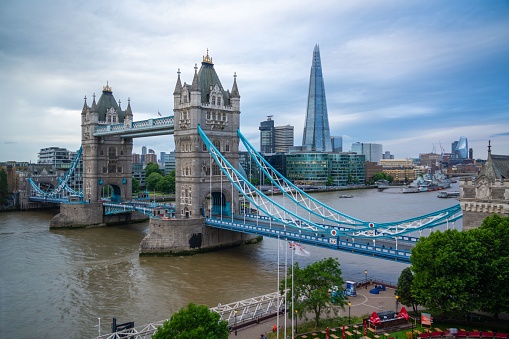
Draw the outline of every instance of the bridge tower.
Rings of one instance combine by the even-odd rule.
[[[106,194],[111,197],[112,202],[118,202],[132,199],[132,149],[133,143],[132,138],[123,138],[119,136],[112,136],[94,137],[94,131],[96,126],[108,124],[129,124],[134,120],[129,99],[126,110],[122,110],[120,101],[116,102],[112,92],[112,88],[108,84],[104,87],[97,104],[94,93],[92,105],[88,106],[85,98],[81,116],[83,159],[83,179],[84,201],[89,202],[97,202]]]
[[[222,174],[219,168],[211,158],[197,131],[197,126],[200,125],[215,146],[234,166],[238,168],[238,155],[239,139],[236,132],[240,123],[240,98],[235,75],[233,81],[231,92],[223,88],[207,50],[207,55],[203,57],[200,69],[195,64],[192,84],[181,83],[180,70],[173,95],[174,99],[174,115],[175,119],[174,136],[176,151],[176,213],[185,218],[199,218],[210,214],[227,216],[238,210],[238,200],[232,190],[232,186]]]

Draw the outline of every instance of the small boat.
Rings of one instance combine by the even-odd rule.
[[[339,198],[353,198],[353,195],[340,195]]]
[[[404,193],[417,193],[419,192],[419,188],[414,186],[407,186],[409,187],[405,187],[401,189],[401,192]]]
[[[460,196],[460,192],[458,191],[442,191],[436,196],[439,198],[449,198],[458,197]]]

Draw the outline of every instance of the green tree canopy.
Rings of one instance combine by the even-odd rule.
[[[315,325],[319,325],[320,316],[324,313],[328,313],[332,312],[336,315],[340,308],[343,309],[346,303],[345,299],[337,299],[333,302],[330,292],[331,289],[338,288],[341,292],[344,282],[341,275],[342,273],[339,262],[333,258],[327,258],[309,265],[301,269],[298,263],[293,264],[294,299],[295,303],[294,308],[299,311],[298,315],[309,313],[313,313],[315,317]],[[281,284],[281,291],[283,291],[286,285],[291,287],[292,277],[292,269],[290,268],[288,274],[288,278],[285,285],[285,279]]]
[[[153,172],[146,178],[147,188],[149,190],[154,190],[159,182],[160,181],[164,178],[163,177],[160,173],[154,172]]]
[[[478,274],[480,277],[477,289],[473,294],[479,297],[479,308],[486,312],[493,313],[497,319],[498,314],[504,312],[509,312],[509,273],[509,217],[503,218],[496,214],[485,219],[480,227],[471,231],[475,236],[485,247],[481,261],[480,270]]]
[[[136,178],[132,178],[132,191],[133,193],[137,193],[139,189],[139,182]]]
[[[404,305],[408,306],[412,306],[414,312],[417,312],[417,307],[418,305],[412,294],[411,289],[412,284],[413,280],[413,274],[409,266],[402,271],[402,272],[398,280],[397,288],[394,293],[399,297],[399,302]]]
[[[472,294],[480,280],[478,273],[483,264],[480,260],[483,252],[483,246],[475,238],[471,232],[460,232],[456,230],[448,230],[444,232],[437,231],[432,233],[427,237],[420,238],[413,250],[410,259],[414,276],[411,291],[416,301],[421,305],[433,311],[440,312],[444,315],[451,311],[472,311],[478,309]]]
[[[145,169],[145,178],[147,178],[154,172],[162,175],[162,171],[156,163],[149,162],[146,166]]]
[[[158,182],[156,186],[156,190],[165,193],[174,193],[175,191],[175,170],[174,170],[169,173],[169,174],[165,176]]]
[[[190,303],[187,307],[182,309],[175,314],[160,327],[158,329],[152,338],[157,339],[227,339],[229,334],[227,322],[220,319],[220,314],[209,310],[207,306]]]

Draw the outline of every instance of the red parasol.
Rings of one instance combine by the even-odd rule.
[[[404,320],[408,320],[409,318],[409,316],[407,312],[405,307],[403,306],[398,314],[398,318],[400,318],[401,317],[406,319]]]
[[[381,323],[381,321],[379,317],[376,312],[373,312],[369,319],[369,320],[372,324],[376,325]]]

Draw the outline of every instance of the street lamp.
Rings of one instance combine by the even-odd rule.
[[[364,270],[365,278],[365,283],[366,283],[365,287],[367,290],[368,282],[367,278],[368,270]]]
[[[237,317],[237,312],[239,311],[235,310],[234,311],[234,335],[237,336],[237,330],[236,325],[237,319],[236,321]]]
[[[298,333],[298,310],[295,310],[295,315],[296,313],[295,320],[295,332]]]
[[[352,304],[350,303],[352,302],[348,302],[348,311],[349,309],[348,316],[348,321],[349,325],[351,323],[350,310]]]
[[[399,296],[397,295],[395,296],[396,300],[396,314],[398,311],[398,306]]]

